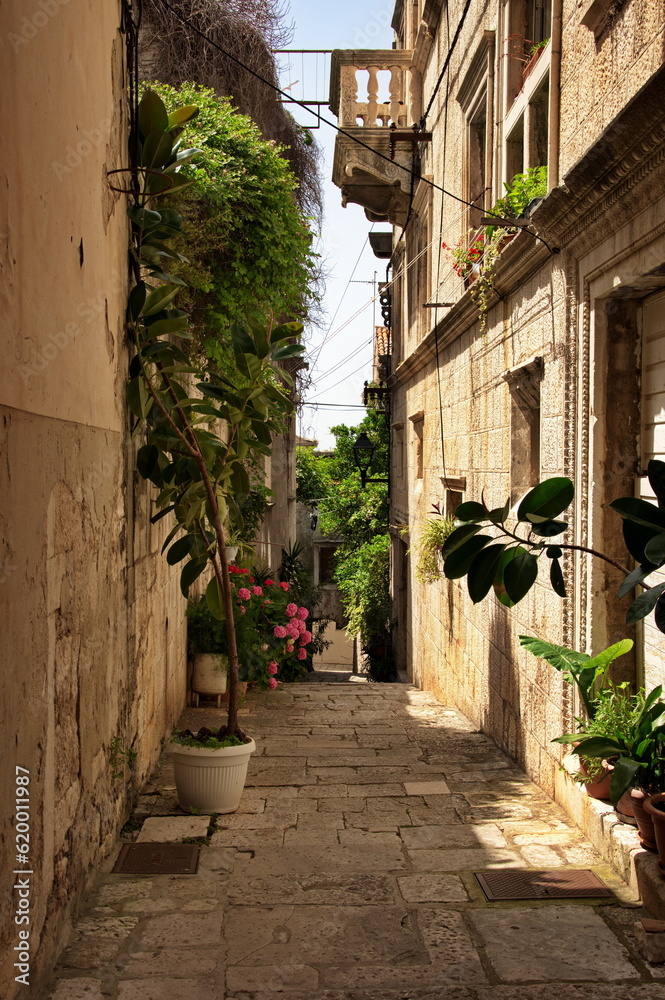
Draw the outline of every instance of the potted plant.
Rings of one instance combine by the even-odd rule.
[[[188,604],[187,611],[188,624],[187,631],[188,646],[192,662],[192,676],[191,687],[194,705],[198,706],[199,695],[207,695],[217,698],[217,707],[221,707],[222,696],[227,692],[228,676],[228,641],[225,621],[221,621],[213,616],[205,598],[202,596]]]
[[[632,650],[633,640],[625,639],[612,645],[594,656],[528,636],[519,636],[520,644],[535,656],[545,660],[562,673],[565,681],[576,685],[585,711],[585,717],[576,720],[580,734],[590,734],[603,731],[607,721],[607,714],[615,712],[614,698],[626,699],[625,685],[613,686],[609,679],[609,669],[614,660]],[[609,799],[611,773],[614,766],[608,761],[586,756],[579,751],[579,746],[574,744],[578,767],[574,769],[569,761],[564,768],[571,776],[585,785],[586,794],[594,798]]]
[[[187,348],[188,317],[173,305],[183,282],[162,270],[183,258],[171,246],[173,238],[185,239],[181,216],[171,209],[153,206],[156,199],[189,183],[180,169],[197,155],[197,150],[181,148],[182,127],[198,113],[195,107],[180,108],[169,114],[159,96],[148,89],[141,99],[132,139],[132,203],[127,211],[132,224],[131,254],[135,280],[128,302],[128,330],[133,349],[126,400],[135,418],[134,436],[142,440],[136,457],[138,472],[157,487],[155,521],[168,516],[173,524],[164,545],[169,565],[183,564],[179,581],[184,595],[205,570],[212,574],[204,595],[213,617],[225,621],[228,647],[228,713],[226,723],[216,732],[174,734],[173,744],[180,763],[176,771],[193,773],[201,796],[214,786],[204,805],[176,782],[182,806],[231,812],[237,807],[254,741],[241,730],[238,720],[239,653],[234,606],[241,599],[233,583],[226,551],[230,525],[237,524],[238,498],[246,497],[252,488],[245,464],[248,457],[270,455],[272,436],[283,431],[285,418],[293,412],[292,380],[280,363],[301,354],[305,347],[292,341],[302,332],[301,324],[233,326],[229,347],[234,362],[223,371]],[[223,786],[233,792],[220,806],[218,791]],[[231,775],[217,780],[216,769]]]
[[[646,696],[643,690],[630,698],[627,704],[620,693],[609,699],[603,731],[590,734],[566,734],[553,741],[565,744],[576,743],[578,752],[589,758],[610,759],[614,764],[610,785],[610,798],[615,808],[625,793],[634,788],[641,790],[642,796],[633,797],[633,805],[643,846],[655,850],[655,839],[648,822],[649,810],[642,816],[638,803],[641,798],[656,794],[665,790],[665,703],[661,700],[662,686],[658,686]]]
[[[469,285],[480,274],[480,264],[482,260],[485,248],[485,231],[482,229],[477,231],[469,230],[468,235],[460,239],[454,247],[442,242],[442,248],[449,251],[453,261],[452,266],[455,273]]]
[[[655,846],[660,858],[660,869],[665,875],[665,792],[661,791],[644,798],[641,804],[646,816],[651,823],[653,828],[653,835]]]

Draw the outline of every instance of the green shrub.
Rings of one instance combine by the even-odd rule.
[[[194,162],[182,166],[181,173],[194,183],[187,189],[173,195],[169,203],[183,215],[185,229],[196,239],[174,241],[185,260],[173,266],[171,270],[189,286],[179,297],[180,306],[189,312],[195,338],[207,355],[217,361],[228,361],[231,353],[223,347],[226,333],[237,321],[265,323],[273,316],[295,318],[305,316],[313,274],[312,235],[294,197],[298,183],[287,161],[280,154],[282,147],[264,139],[252,120],[233,109],[229,98],[218,97],[213,90],[188,82],[177,88],[154,82],[149,87],[157,92],[169,111],[186,104],[200,108],[197,117],[185,126],[182,144],[200,149]]]

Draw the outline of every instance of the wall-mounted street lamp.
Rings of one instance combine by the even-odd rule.
[[[352,447],[354,459],[356,465],[360,472],[362,489],[369,483],[380,483],[389,484],[389,479],[372,479],[368,478],[369,473],[372,463],[375,450],[375,446],[368,437],[366,433],[362,432]]]

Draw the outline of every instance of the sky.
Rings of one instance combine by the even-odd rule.
[[[335,446],[329,427],[339,423],[356,424],[365,412],[355,407],[361,404],[363,383],[371,378],[373,322],[381,323],[378,302],[372,306],[374,278],[385,280],[385,261],[374,256],[366,240],[372,226],[358,204],[342,208],[340,191],[331,181],[332,163],[336,133],[332,128],[323,125],[312,132],[322,152],[320,165],[324,198],[324,221],[317,251],[321,254],[328,276],[325,283],[322,326],[307,328],[308,359],[313,382],[303,397],[308,401],[336,405],[332,407],[302,406],[297,432],[302,436],[317,439],[322,450]],[[337,0],[333,4],[318,0],[290,0],[290,19],[293,24],[293,36],[288,49],[390,48],[394,36],[390,24],[395,0]],[[300,100],[327,100],[330,56],[279,55],[282,86]],[[316,123],[314,116],[292,104],[288,108],[299,122],[310,127]],[[328,108],[321,108],[321,113],[336,123],[336,118]],[[374,231],[389,230],[389,225],[374,224]]]

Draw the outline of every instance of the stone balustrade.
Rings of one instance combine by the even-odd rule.
[[[337,137],[333,167],[333,181],[341,189],[343,205],[352,202],[362,205],[370,221],[387,221],[403,226],[408,211],[411,183],[412,154],[410,146],[392,146],[390,142],[391,127],[407,129],[419,120],[421,112],[421,75],[412,64],[412,50],[334,50],[331,61],[330,106],[344,132]],[[378,99],[387,95],[388,101]]]
[[[361,126],[372,128],[391,126],[408,127],[420,118],[420,75],[411,66],[411,50],[337,50],[332,54],[330,100],[331,109],[338,117],[340,126],[344,128]],[[390,75],[388,101],[379,102],[379,75],[380,71],[388,71]],[[369,98],[366,102],[358,100],[361,83],[357,74],[364,71],[368,73],[367,89]]]

